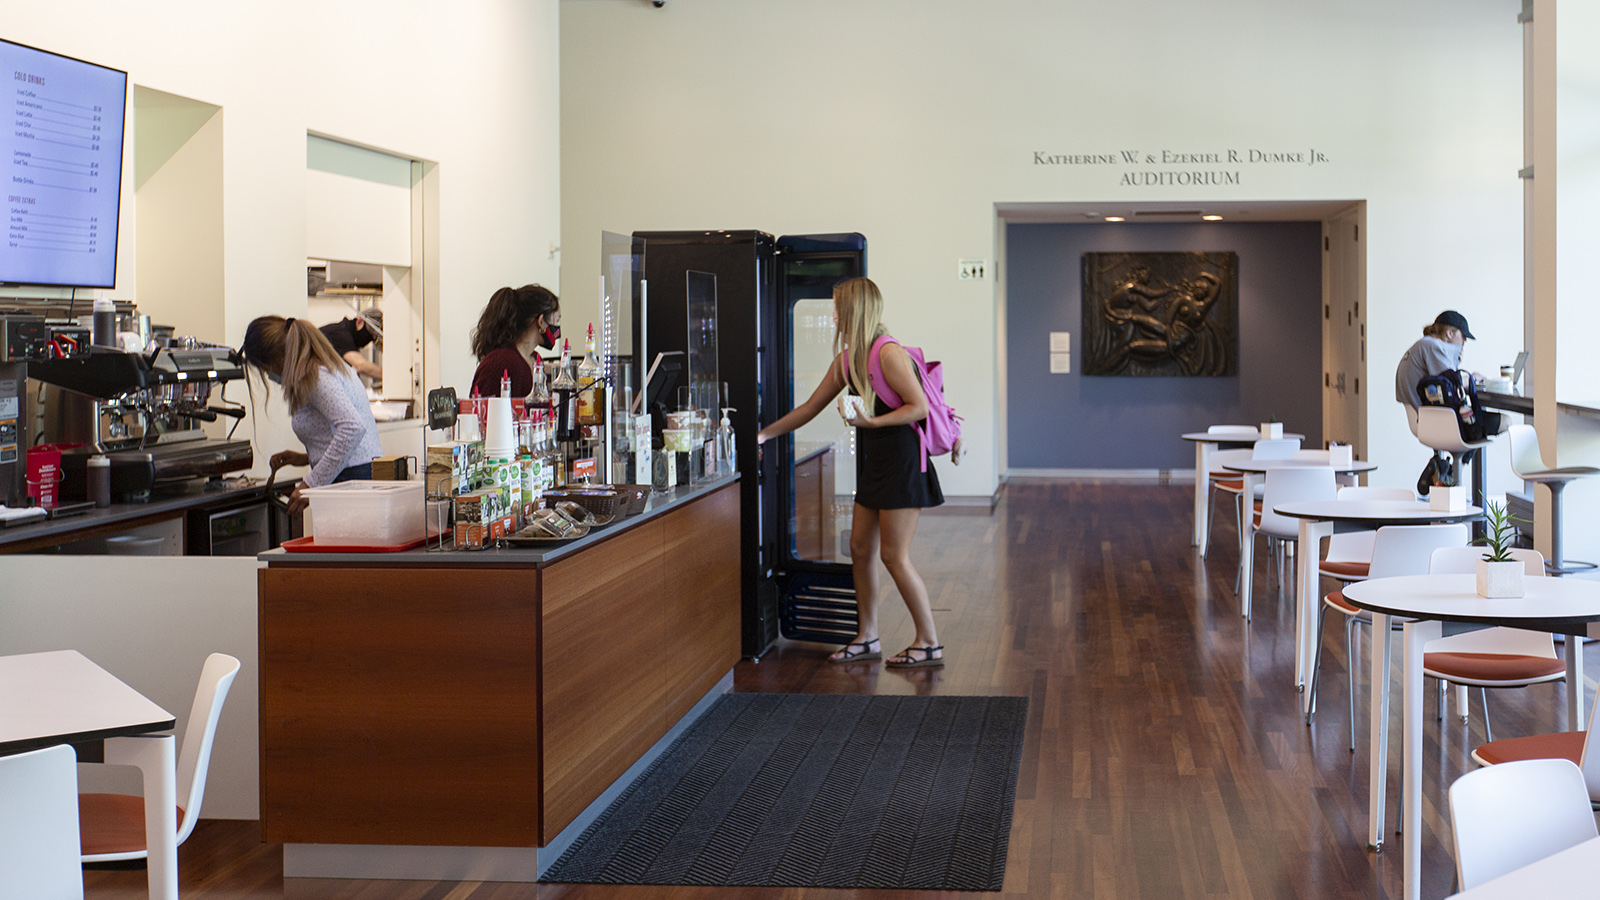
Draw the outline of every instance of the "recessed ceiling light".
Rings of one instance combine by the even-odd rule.
[[[1223,216],[1215,214],[1202,215],[1202,219],[1206,221],[1222,221]]]
[[[1104,221],[1111,222],[1121,222],[1125,221],[1125,218],[1121,216],[1106,216]]]

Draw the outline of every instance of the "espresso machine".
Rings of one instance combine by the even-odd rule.
[[[36,395],[30,392],[43,441],[77,446],[62,450],[63,495],[73,499],[86,495],[86,467],[89,457],[103,453],[110,461],[112,498],[122,502],[144,502],[157,486],[204,477],[218,483],[224,474],[251,468],[254,455],[249,441],[210,437],[202,425],[223,418],[242,419],[246,408],[221,400],[221,385],[246,376],[241,360],[232,348],[204,344],[191,338],[175,338],[142,354],[97,346],[86,356],[31,363],[27,375],[43,385]]]

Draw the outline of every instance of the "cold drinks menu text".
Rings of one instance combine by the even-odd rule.
[[[3,182],[6,217],[5,243],[0,246],[0,283],[111,287],[114,283],[126,85],[123,72],[0,40],[0,68],[9,89],[10,126],[0,133],[0,158],[6,166]]]

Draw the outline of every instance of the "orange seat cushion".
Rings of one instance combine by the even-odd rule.
[[[1525,737],[1504,739],[1480,745],[1473,755],[1490,765],[1512,761],[1534,759],[1563,758],[1579,764],[1582,754],[1587,731],[1570,731]]]
[[[1361,615],[1364,611],[1350,603],[1344,598],[1342,591],[1336,590],[1325,596],[1325,602],[1348,615]]]
[[[1437,673],[1447,678],[1459,678],[1483,681],[1519,681],[1550,677],[1565,672],[1565,663],[1559,659],[1535,656],[1482,653],[1437,652],[1424,654],[1424,669],[1431,673]]]
[[[83,855],[141,852],[146,851],[144,797],[119,794],[84,793],[79,795],[79,814],[81,851]],[[177,819],[181,822],[184,814],[181,806],[177,811]]]
[[[1320,565],[1320,571],[1325,574],[1337,577],[1352,578],[1364,578],[1368,575],[1370,568],[1370,563],[1349,561],[1323,561]]]
[[[1218,489],[1235,493],[1240,493],[1243,489],[1243,480],[1239,478],[1233,478],[1223,477],[1213,474],[1213,486]]]

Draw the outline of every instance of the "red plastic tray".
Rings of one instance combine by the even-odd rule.
[[[280,546],[287,552],[323,552],[346,553],[376,553],[399,552],[422,546],[426,542],[426,538],[399,545],[364,546],[356,545],[318,546],[313,535],[283,542]]]

